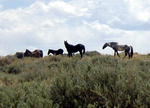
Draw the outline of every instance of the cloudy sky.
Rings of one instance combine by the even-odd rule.
[[[13,54],[18,51],[25,51],[26,48],[31,50],[38,49],[42,49],[46,55],[48,48],[55,49],[61,48],[65,49],[63,41],[67,39],[69,43],[76,44],[81,43],[85,45],[87,51],[97,50],[101,53],[113,53],[113,51],[109,48],[102,50],[102,45],[106,42],[115,41],[121,44],[126,44],[134,46],[134,51],[140,53],[145,54],[150,53],[150,0],[0,0],[0,56],[4,55]]]

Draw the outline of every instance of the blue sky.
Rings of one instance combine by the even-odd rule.
[[[81,43],[86,45],[86,50],[90,51],[95,50],[105,54],[113,54],[113,51],[109,48],[102,50],[102,46],[105,42],[116,41],[122,44],[126,44],[134,46],[134,51],[136,52],[145,54],[150,53],[150,34],[150,0],[0,0],[0,55],[4,55],[13,54],[18,51],[25,51],[26,48],[31,50],[38,49],[43,49],[46,55],[48,48],[55,49],[61,48],[65,49],[63,42],[65,40],[73,44]]]
[[[5,8],[3,9],[11,9],[20,8],[28,6],[34,2],[36,0],[0,0],[1,5]]]

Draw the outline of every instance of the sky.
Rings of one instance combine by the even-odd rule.
[[[144,54],[150,53],[150,0],[0,0],[0,56],[10,55],[20,51],[24,51],[27,49],[31,50],[40,49],[44,50],[44,55],[48,54],[47,53],[48,49],[56,49],[63,48],[66,53],[66,50],[64,44],[64,40],[66,40],[70,43],[74,45],[80,43],[85,45],[87,51],[97,51],[104,54],[113,54],[113,50],[109,48],[104,49],[103,51],[102,47],[104,43],[114,41],[122,44],[133,45],[134,51],[139,53]]]

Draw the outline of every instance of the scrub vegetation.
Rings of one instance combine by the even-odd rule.
[[[150,55],[141,55],[135,54],[133,59],[124,59],[116,57],[116,58],[110,55],[102,55],[96,52],[86,52],[82,60],[78,54],[70,58],[65,55],[63,56],[49,56],[42,58],[33,58],[27,57],[22,59],[18,59],[13,56],[0,57],[0,108],[150,108]]]

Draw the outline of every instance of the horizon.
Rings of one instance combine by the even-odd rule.
[[[147,0],[143,1],[143,0],[107,0],[25,0],[15,0],[11,1],[7,0],[0,0],[0,56],[3,56],[15,54],[17,52],[23,52],[27,49],[31,50],[40,49],[44,51],[44,55],[48,54],[47,53],[48,49],[57,49],[62,48],[66,52],[63,42],[67,39],[69,43],[74,44],[74,45],[80,43],[85,45],[87,51],[97,51],[102,54],[109,54],[113,55],[113,50],[109,48],[102,50],[103,43],[114,41],[122,44],[133,45],[134,51],[140,54],[150,54],[150,35],[150,2]]]

